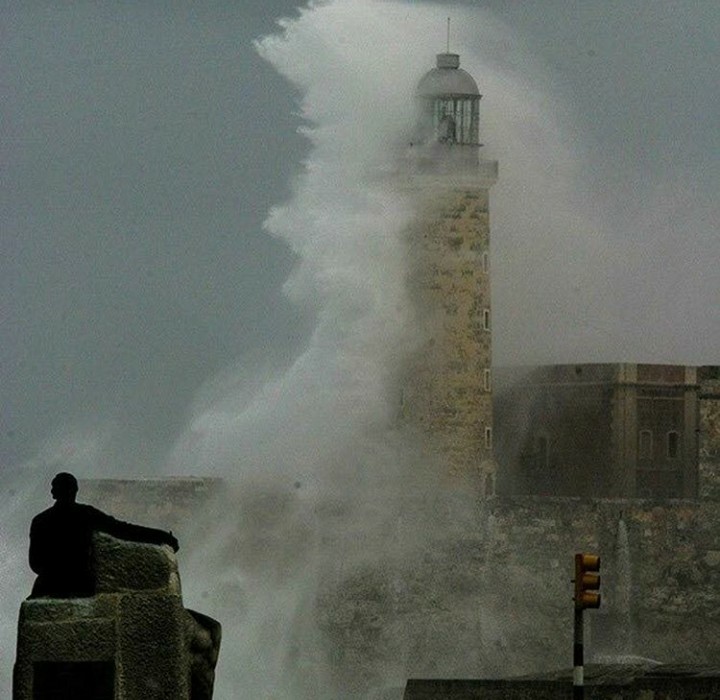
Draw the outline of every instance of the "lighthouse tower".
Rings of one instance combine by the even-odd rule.
[[[459,54],[439,53],[436,67],[426,73],[418,83],[416,94],[418,121],[405,169],[407,189],[415,202],[417,217],[409,232],[408,247],[411,263],[409,285],[423,339],[422,346],[410,362],[403,386],[402,411],[404,418],[428,436],[447,464],[448,476],[477,479],[482,494],[493,493],[495,478],[492,448],[492,409],[490,267],[489,189],[497,180],[497,162],[480,159],[480,92],[472,75],[460,68]]]

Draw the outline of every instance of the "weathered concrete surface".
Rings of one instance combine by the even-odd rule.
[[[167,594],[181,595],[180,582],[176,560],[168,547],[139,543],[131,543],[119,540],[106,535],[99,535],[95,537],[96,547],[93,567],[95,575],[97,593],[121,593],[125,592],[163,589]]]
[[[585,670],[585,697],[589,700],[703,700],[720,697],[720,669],[700,666],[674,665],[646,666],[610,665],[606,666],[588,666]],[[535,677],[499,680],[410,679],[406,686],[404,700],[550,700],[573,697],[572,671],[568,670]]]
[[[58,700],[89,696],[96,700],[207,700],[211,695],[220,637],[220,625],[204,616],[183,609],[176,558],[169,547],[119,541],[107,535],[95,535],[94,558],[98,592],[94,597],[61,600],[44,598],[26,600],[21,606],[14,680],[14,700],[36,700],[34,693],[43,683],[62,684],[51,697]],[[96,684],[98,673],[104,688],[112,687],[112,695],[103,695]],[[191,680],[191,668],[197,677]]]

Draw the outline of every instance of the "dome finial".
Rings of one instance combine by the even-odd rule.
[[[446,49],[446,53],[450,54],[450,25],[451,19],[449,16],[447,19],[447,36]]]

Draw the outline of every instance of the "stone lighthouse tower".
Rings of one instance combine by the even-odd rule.
[[[492,410],[490,268],[489,190],[497,178],[497,162],[480,159],[480,95],[476,81],[461,68],[458,54],[444,53],[437,55],[437,66],[423,76],[416,89],[418,119],[414,140],[408,151],[405,182],[418,214],[407,238],[411,267],[408,281],[423,339],[422,346],[411,361],[403,387],[402,407],[403,417],[429,437],[446,463],[449,476],[477,481],[482,494],[494,492],[495,475],[492,454]]]

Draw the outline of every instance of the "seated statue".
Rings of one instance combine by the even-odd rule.
[[[183,607],[175,552],[179,545],[172,533],[119,521],[88,505],[76,503],[78,484],[73,475],[61,472],[51,482],[55,505],[34,518],[31,527],[30,563],[37,576],[31,595],[21,606],[13,687],[13,700],[33,700],[37,698],[117,700],[211,700],[221,637],[221,625],[214,619]]]
[[[178,542],[171,532],[127,523],[116,519],[89,505],[77,503],[78,482],[71,473],[58,473],[51,482],[51,493],[56,502],[52,507],[42,512],[33,519],[30,532],[30,567],[38,575],[30,597],[74,598],[92,596],[95,592],[94,578],[91,567],[92,555],[92,538],[94,533],[103,532],[123,540],[169,545],[177,552]]]

